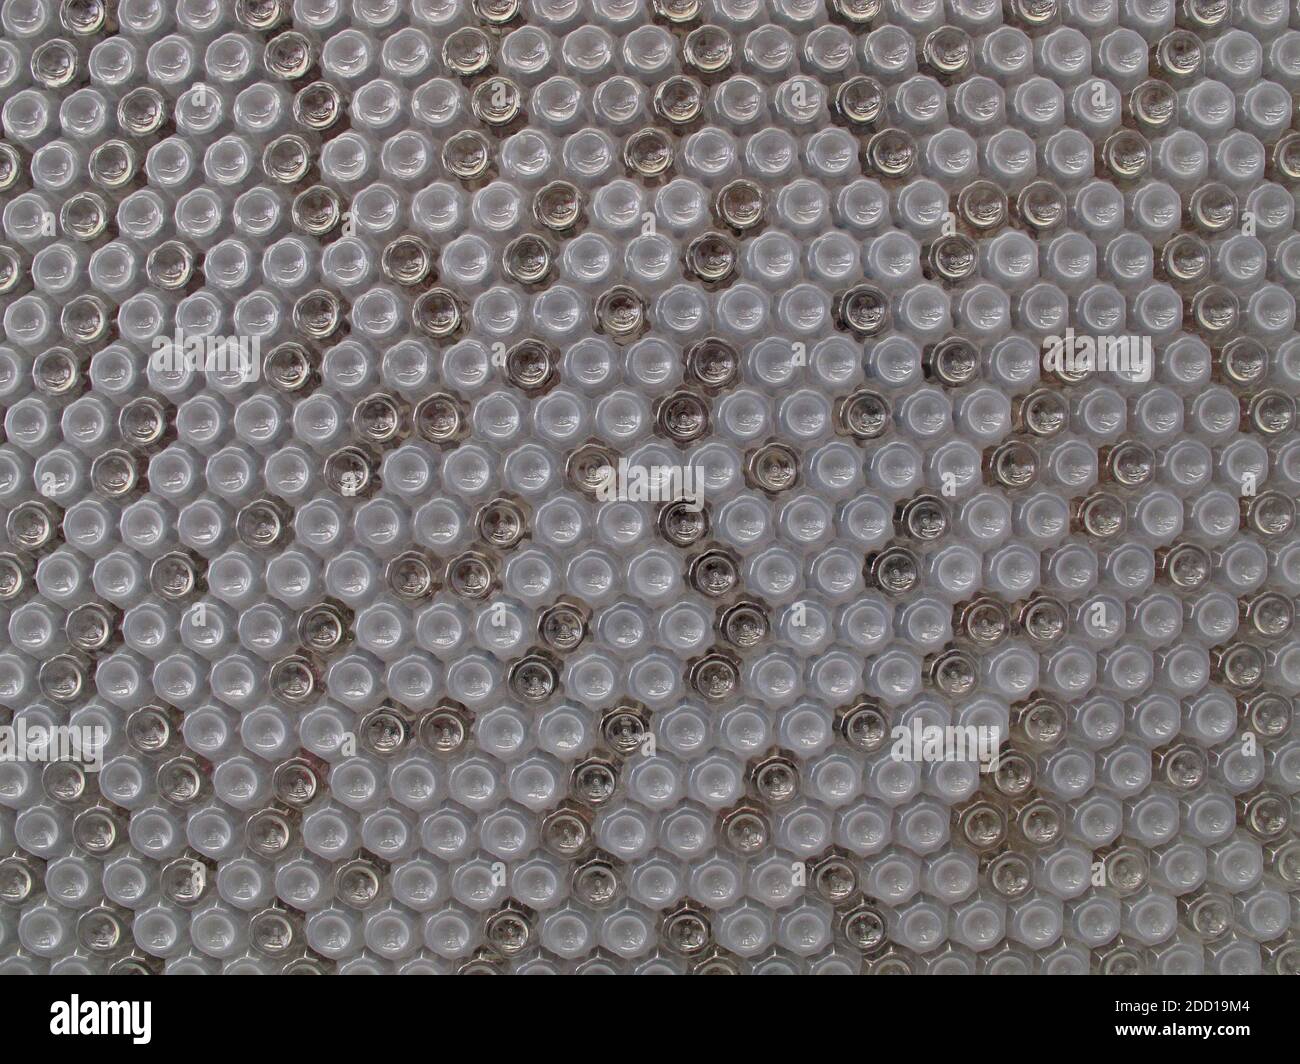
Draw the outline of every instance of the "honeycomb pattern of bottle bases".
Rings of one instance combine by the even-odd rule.
[[[1300,741],[1292,706],[1300,690],[1297,390],[1300,9],[1275,0],[4,0],[0,5],[0,517],[0,970],[11,972],[1293,972],[1300,968]],[[63,759],[15,753],[31,735],[103,738]]]

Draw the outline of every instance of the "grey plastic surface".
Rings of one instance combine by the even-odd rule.
[[[0,972],[1297,972],[1300,968],[1300,735],[1297,728],[1300,469],[1297,196],[1300,192],[1300,7],[1203,0],[236,0],[2,0],[0,26]],[[58,729],[103,743],[53,760],[19,738]]]

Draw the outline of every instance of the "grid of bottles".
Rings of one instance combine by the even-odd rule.
[[[1298,335],[1300,14],[1266,0],[2,0],[0,26],[0,972],[1294,972],[1300,969],[1300,736]],[[983,757],[951,747],[962,736],[992,737]],[[32,736],[89,743],[53,757]]]

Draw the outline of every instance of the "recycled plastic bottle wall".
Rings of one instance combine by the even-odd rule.
[[[1300,969],[1300,692],[1298,392],[1300,7],[1267,0],[3,0],[0,15],[0,972],[1294,972]]]

